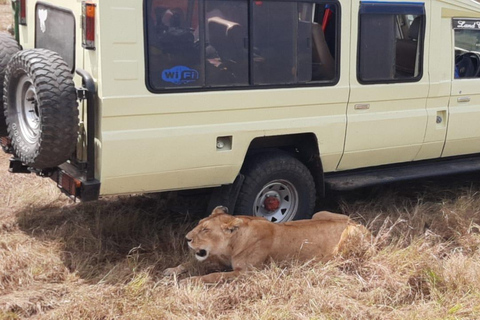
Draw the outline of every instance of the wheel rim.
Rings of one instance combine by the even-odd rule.
[[[273,222],[284,222],[292,220],[296,213],[298,208],[298,192],[294,185],[288,181],[284,180],[275,180],[265,185],[257,195],[254,203],[253,210],[255,216],[263,217]]]
[[[39,135],[40,123],[40,119],[36,91],[31,79],[26,74],[20,78],[17,86],[15,103],[17,111],[19,125],[22,133],[26,141],[33,144],[37,141]]]

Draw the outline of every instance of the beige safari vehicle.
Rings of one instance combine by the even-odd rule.
[[[324,195],[326,188],[345,189],[413,178],[479,170],[480,144],[480,3],[471,0],[373,1],[343,0],[256,1],[246,0],[16,0],[13,4],[15,15],[15,36],[0,34],[0,71],[3,111],[0,115],[0,132],[3,150],[12,153],[10,172],[31,172],[54,179],[62,190],[72,196],[87,201],[106,195],[212,188],[212,205],[223,204],[238,213],[260,216],[278,222],[308,217]]]

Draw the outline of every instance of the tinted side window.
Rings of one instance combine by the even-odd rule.
[[[276,85],[292,85],[314,83],[333,83],[338,79],[339,33],[340,6],[335,2],[331,1],[305,2],[285,1],[210,0],[146,0],[145,4],[147,45],[147,80],[150,88],[156,91],[191,88],[204,88]]]
[[[254,84],[286,84],[305,83],[317,81],[334,81],[338,71],[337,60],[339,27],[337,23],[339,10],[338,4],[330,3],[282,2],[256,1],[253,7],[253,46]]]
[[[480,19],[467,19],[459,18],[457,19],[453,19],[453,25],[455,37],[455,68],[454,72],[455,78],[476,78],[480,77],[480,56],[479,52],[480,48]]]
[[[359,43],[358,48],[359,54],[357,75],[360,82],[369,83],[413,81],[419,80],[422,75],[422,65],[424,34],[425,16],[423,4],[393,3],[361,3],[360,10]]]

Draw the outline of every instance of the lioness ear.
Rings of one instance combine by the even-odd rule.
[[[232,233],[238,229],[243,223],[243,220],[239,218],[235,218],[229,222],[222,225],[222,229],[226,232]]]
[[[214,208],[210,216],[212,217],[220,214],[228,214],[228,208],[223,206],[218,206]]]

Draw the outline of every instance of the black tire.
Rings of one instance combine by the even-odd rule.
[[[76,90],[74,85],[69,67],[57,53],[43,49],[32,49],[18,52],[10,61],[5,74],[4,91],[4,103],[8,134],[11,139],[15,155],[26,165],[40,169],[56,167],[70,158],[74,151],[76,146],[79,125]]]
[[[16,40],[8,33],[0,32],[0,137],[8,135],[5,114],[4,116],[3,107],[4,104],[3,99],[3,85],[5,73],[8,64],[11,58],[21,49]]]
[[[285,222],[293,220],[307,219],[311,217],[315,205],[316,195],[314,179],[306,166],[300,161],[287,153],[279,152],[273,152],[269,153],[263,153],[249,159],[243,171],[245,178],[236,203],[235,214],[240,214],[258,216],[264,217],[273,222]]]

